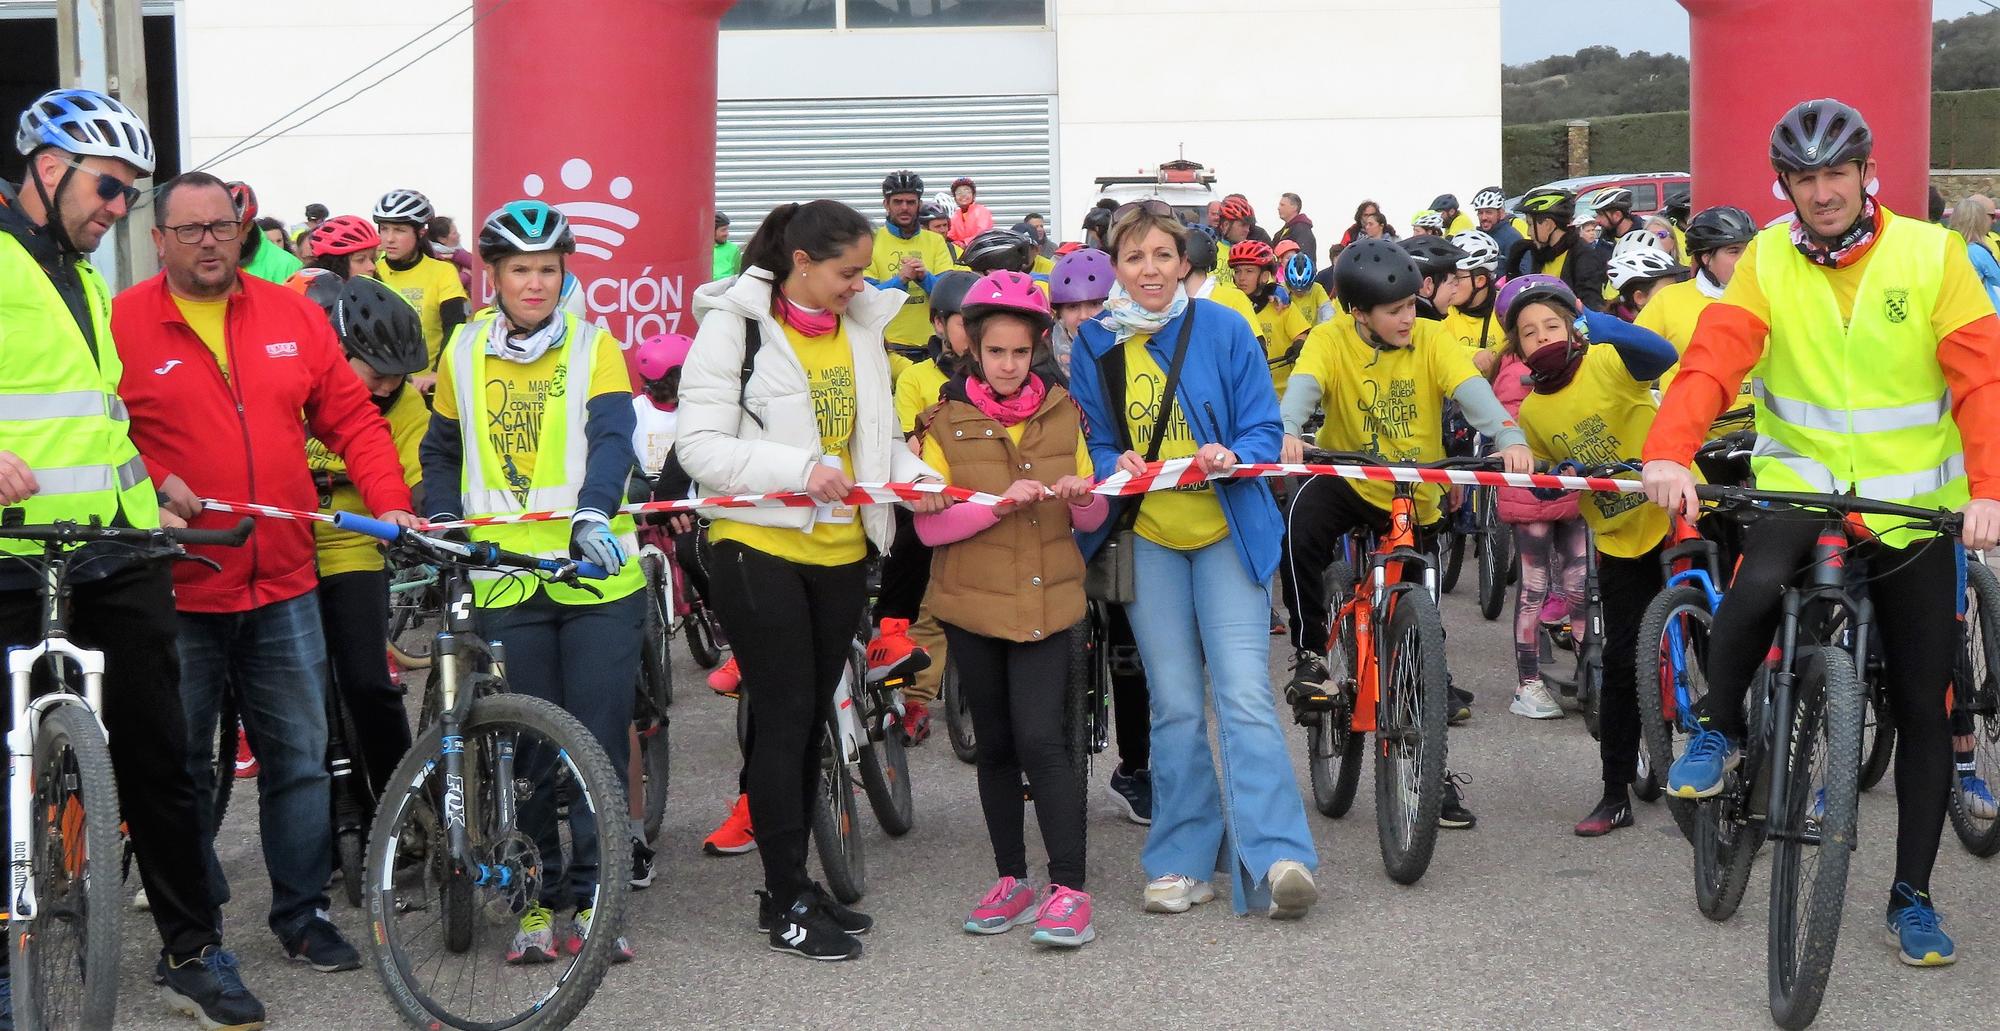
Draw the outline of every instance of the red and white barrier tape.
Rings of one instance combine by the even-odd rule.
[[[1644,490],[1637,480],[1543,474],[1519,474],[1485,471],[1340,464],[1325,465],[1268,463],[1242,465],[1227,473],[1209,475],[1196,469],[1193,459],[1185,458],[1159,462],[1153,470],[1136,475],[1119,471],[1096,486],[1093,493],[1121,497],[1173,489],[1210,479],[1330,476],[1361,480],[1471,486],[1495,486],[1625,493]],[[996,495],[937,483],[858,483],[840,503],[851,505],[893,504],[914,501],[928,494],[942,494],[970,504],[999,505],[1003,499]],[[763,494],[722,496],[627,505],[619,511],[630,514],[745,508],[814,507],[820,503],[801,492],[772,492]],[[208,500],[203,503],[210,510],[280,519],[332,522],[331,515],[265,505]],[[572,510],[523,513],[425,525],[431,530],[569,519]]]

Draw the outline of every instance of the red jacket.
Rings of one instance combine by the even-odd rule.
[[[162,273],[116,296],[110,323],[125,369],[119,390],[131,414],[131,434],[156,485],[177,473],[200,498],[252,502],[308,511],[318,508],[318,495],[305,461],[308,433],[345,459],[351,478],[374,513],[411,509],[411,497],[388,427],[353,371],[322,310],[295,291],[245,275],[229,301],[225,323],[229,376],[224,378],[213,356],[179,312]],[[311,523],[263,518],[244,548],[190,548],[223,566],[219,573],[195,561],[175,564],[176,606],[184,612],[236,613],[301,596],[318,585]],[[195,527],[229,527],[240,517],[209,512],[194,520]]]

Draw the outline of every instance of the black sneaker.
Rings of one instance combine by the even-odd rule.
[[[850,909],[838,902],[821,886],[815,883],[812,889],[821,910],[844,933],[855,936],[866,934],[872,929],[874,922],[871,916]],[[757,931],[761,933],[769,933],[777,916],[777,906],[769,892],[759,890],[753,893],[759,898]]]
[[[1439,812],[1439,827],[1449,829],[1470,829],[1476,825],[1476,816],[1463,805],[1463,799],[1458,785],[1469,782],[1469,777],[1452,773],[1448,768],[1444,775],[1443,797]]]
[[[1455,726],[1469,720],[1472,714],[1471,704],[1474,698],[1472,693],[1458,688],[1453,684],[1448,683],[1448,725]]]
[[[1142,769],[1128,774],[1120,764],[1111,774],[1107,790],[1111,798],[1131,822],[1141,825],[1151,825],[1152,787],[1149,770]]]
[[[318,972],[337,972],[357,969],[362,965],[359,953],[340,933],[332,923],[323,917],[317,915],[310,919],[289,939],[284,942],[285,951],[291,959],[306,963]]]
[[[656,853],[641,838],[633,838],[631,843],[632,857],[632,870],[630,880],[630,886],[635,889],[643,889],[652,885],[655,875],[654,862]]]
[[[1631,827],[1634,821],[1629,799],[1622,789],[1615,795],[1607,794],[1592,812],[1575,826],[1574,833],[1581,837],[1594,837],[1603,836],[1617,829]]]
[[[162,956],[156,969],[155,980],[162,986],[162,997],[169,1007],[200,1022],[204,1028],[234,1031],[255,1031],[265,1026],[266,1013],[263,1005],[242,983],[236,958],[218,946],[208,946],[198,956],[176,962]]]
[[[816,890],[809,890],[800,894],[791,906],[773,915],[768,934],[769,947],[774,951],[793,953],[805,958],[820,961],[843,961],[859,957],[863,950],[862,942],[839,927],[832,915],[822,907],[820,893]]]
[[[1293,676],[1286,689],[1286,701],[1295,706],[1312,697],[1324,697],[1327,691],[1329,675],[1320,657],[1309,651],[1297,650],[1293,660]]]

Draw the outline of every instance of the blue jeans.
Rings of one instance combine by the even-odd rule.
[[[1270,595],[1243,567],[1235,543],[1227,539],[1195,551],[1176,551],[1138,537],[1135,551],[1137,598],[1127,609],[1149,681],[1154,810],[1142,860],[1148,878],[1177,874],[1204,880],[1218,868],[1231,872],[1235,912],[1241,914],[1270,904],[1266,875],[1274,862],[1294,859],[1315,870],[1317,857],[1269,683]],[[1220,782],[1211,756],[1205,715],[1204,667],[1212,685],[1221,757]]]
[[[328,666],[316,594],[310,593],[241,613],[181,613],[179,639],[183,708],[187,721],[189,763],[199,800],[214,798],[214,741],[224,685],[235,695],[244,731],[259,764],[260,836],[273,894],[269,925],[282,941],[291,939],[304,923],[329,906],[325,888],[331,872],[330,779],[326,769]],[[212,895],[218,908],[229,900],[228,887],[216,857],[214,814],[203,806],[203,835]]]

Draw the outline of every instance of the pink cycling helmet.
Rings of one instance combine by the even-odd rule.
[[[967,292],[962,303],[961,314],[968,320],[976,320],[988,315],[1004,312],[1025,316],[1045,329],[1053,324],[1054,319],[1049,299],[1040,285],[1028,274],[1007,270],[996,270],[981,277]]]
[[[662,379],[671,371],[683,365],[694,341],[688,336],[669,333],[652,336],[641,342],[636,351],[636,363],[642,380],[650,382]]]
[[[1080,248],[1058,258],[1051,271],[1049,299],[1052,304],[1061,304],[1107,300],[1115,277],[1110,256],[1104,251],[1093,248]]]

